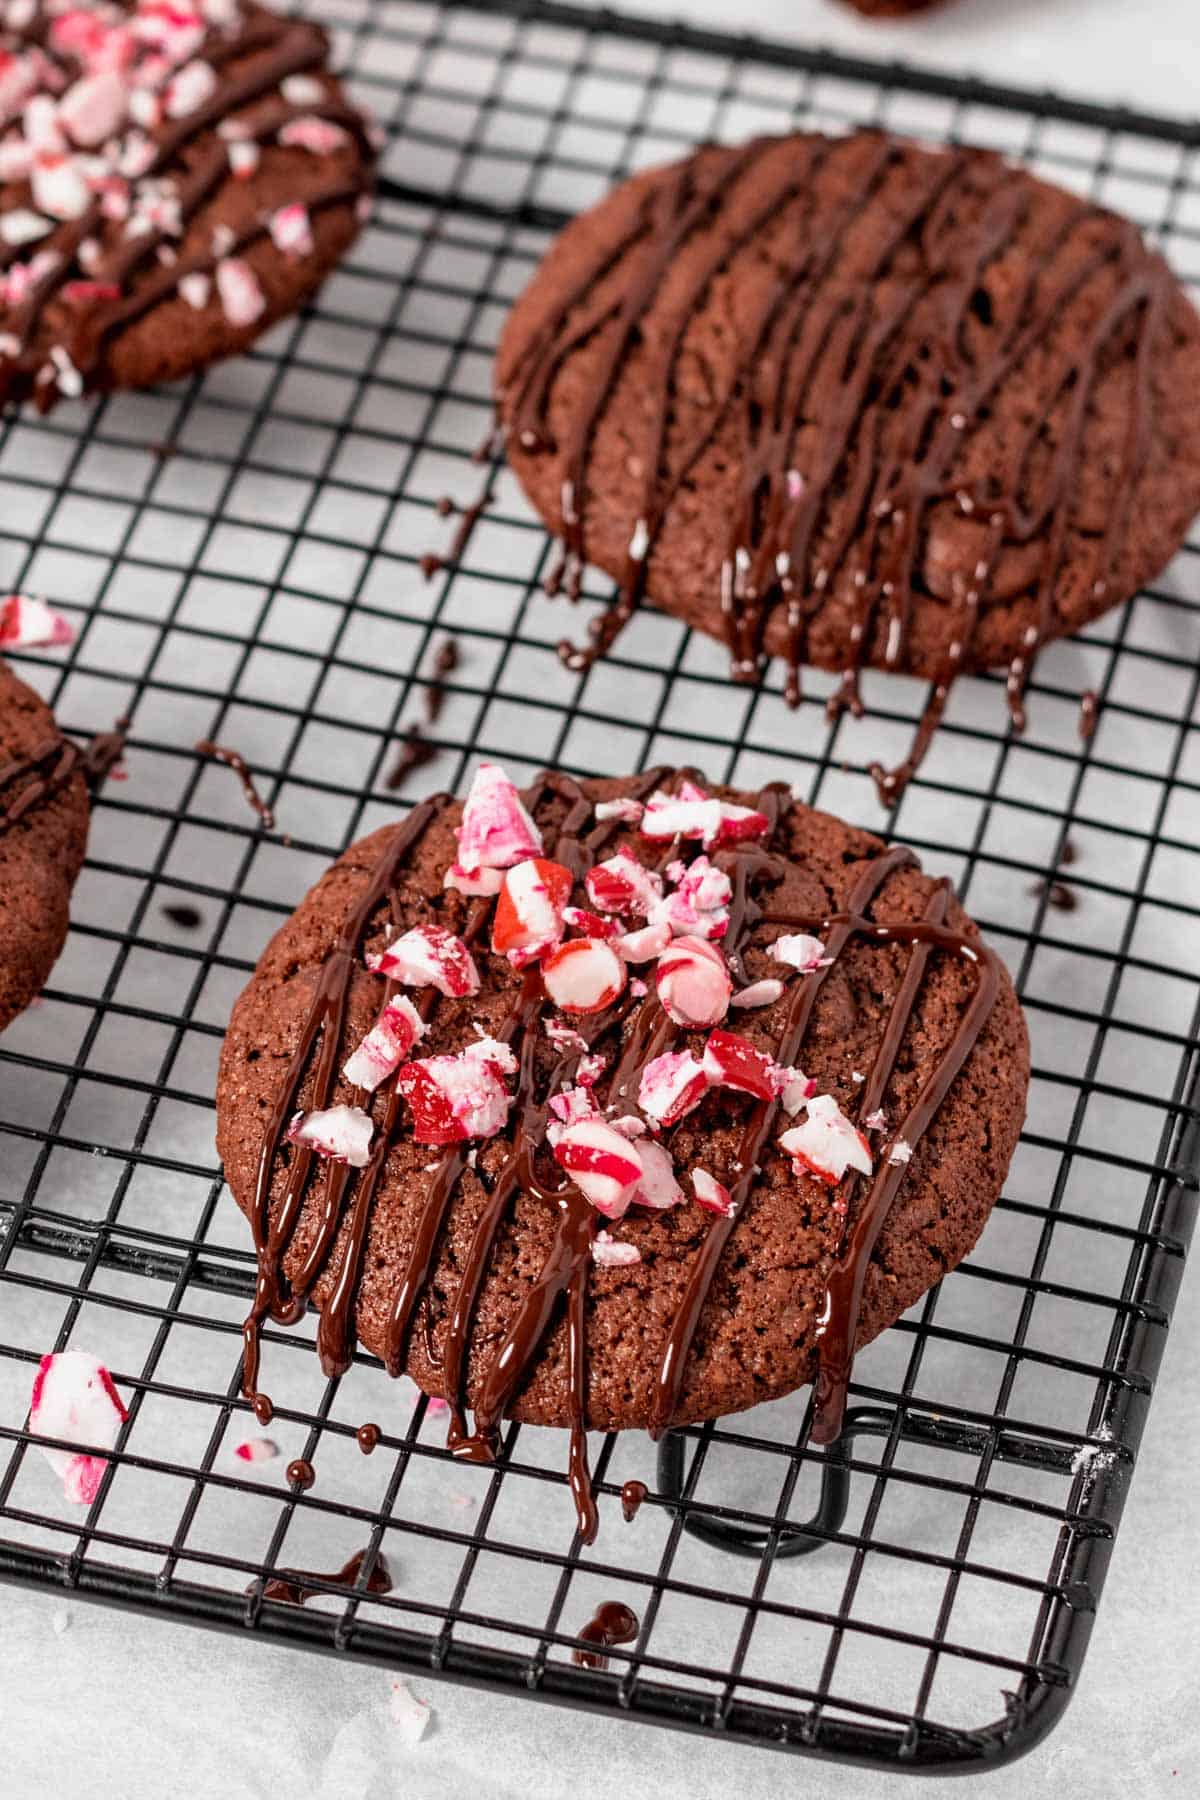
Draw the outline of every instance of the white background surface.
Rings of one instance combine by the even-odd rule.
[[[651,1793],[665,1800],[819,1792],[831,1800],[947,1792],[943,1787],[736,1749],[429,1683],[414,1683],[437,1707],[436,1726],[420,1747],[405,1751],[387,1717],[388,1678],[371,1670],[118,1615],[108,1610],[7,1589],[0,1596],[0,1796],[13,1800],[58,1790],[139,1800],[177,1791],[200,1800],[286,1793],[329,1800],[472,1795],[557,1800],[569,1790],[594,1800]],[[1194,1379],[1200,1348],[1200,1315],[1185,1289],[1081,1689],[1063,1725],[1030,1761],[987,1779],[986,1792],[1001,1800],[1029,1793],[1098,1800],[1195,1792],[1200,1781],[1200,1732],[1196,1664],[1200,1608],[1194,1576],[1195,1490],[1200,1470]],[[1195,111],[1195,0],[968,0],[914,26],[868,26],[825,0],[694,0],[673,10],[700,22],[819,39],[842,49],[892,55],[1101,98],[1122,98],[1184,114]],[[632,10],[655,11],[649,0],[624,0]],[[59,1636],[52,1621],[66,1610],[69,1628]]]

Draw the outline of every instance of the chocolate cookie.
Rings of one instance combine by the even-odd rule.
[[[86,1],[69,9],[22,0],[5,8],[0,91],[0,400],[33,398],[41,409],[85,391],[171,380],[239,351],[318,288],[356,235],[374,158],[367,125],[327,71],[327,36],[310,22],[281,17],[248,0]]]
[[[731,645],[735,679],[754,679],[765,653],[785,658],[789,699],[798,700],[801,663],[846,672],[838,704],[857,707],[861,665],[914,673],[936,683],[923,742],[957,672],[1006,664],[1015,719],[1039,644],[1078,628],[1152,578],[1174,552],[1200,503],[1200,320],[1163,261],[1130,225],[1092,203],[1046,185],[988,151],[926,148],[865,132],[837,141],[810,134],[700,150],[680,163],[637,175],[565,229],[511,313],[498,352],[496,393],[512,466],[547,525],[565,541],[561,578],[576,592],[585,558],[615,576],[620,588],[585,651],[564,650],[578,667],[607,648],[643,596]]]
[[[0,661],[0,1029],[7,1025],[40,991],[63,946],[68,931],[70,894],[84,857],[88,837],[89,809],[83,754],[60,735],[51,712],[38,695]]]
[[[727,1414],[816,1380],[816,1439],[839,1433],[853,1348],[881,1332],[972,1247],[999,1193],[1023,1117],[1029,1063],[1025,1025],[1010,980],[944,884],[923,875],[915,856],[795,801],[778,784],[750,797],[658,771],[632,780],[580,782],[548,773],[521,800],[501,772],[485,764],[464,807],[443,795],[348,849],[271,941],[231,1017],[217,1086],[218,1142],[233,1195],[254,1226],[260,1274],[246,1336],[245,1392],[257,1396],[259,1325],[319,1309],[318,1352],[329,1374],[346,1368],[354,1340],[450,1403],[451,1441],[461,1455],[489,1458],[503,1417],[572,1428],[571,1472],[584,1531],[594,1531],[582,1428],[651,1427]]]

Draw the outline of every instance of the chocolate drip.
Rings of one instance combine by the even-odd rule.
[[[302,1605],[312,1598],[339,1598],[325,1593],[326,1584],[349,1588],[357,1586],[369,1552],[356,1552],[339,1570],[326,1573],[288,1569],[265,1583],[262,1592],[264,1599],[296,1605]],[[384,1555],[379,1552],[373,1563],[364,1590],[371,1595],[386,1595],[392,1591],[393,1582],[389,1566]]]
[[[233,770],[237,776],[248,804],[266,830],[273,830],[275,825],[275,815],[259,793],[249,766],[238,751],[207,740],[199,740],[194,747],[197,753],[219,762]]]
[[[359,1427],[356,1432],[356,1441],[361,1452],[366,1456],[372,1454],[379,1442],[381,1434],[380,1427],[375,1422],[366,1422]]]
[[[0,767],[0,832],[6,831],[61,789],[82,765],[82,754],[75,745],[55,735],[27,755],[15,758]]]
[[[315,1471],[311,1463],[306,1459],[298,1458],[289,1463],[286,1473],[287,1481],[301,1491],[305,1491],[314,1485],[316,1477]]]
[[[632,1523],[648,1494],[648,1489],[645,1483],[636,1479],[630,1479],[622,1485],[620,1499],[623,1517],[627,1523]]]
[[[493,1035],[511,1045],[519,1061],[509,1141],[496,1140],[499,1157],[477,1173],[487,1191],[464,1256],[440,1341],[442,1386],[450,1408],[449,1447],[465,1460],[492,1461],[500,1428],[557,1320],[565,1315],[570,1431],[569,1473],[581,1538],[592,1542],[598,1522],[587,1463],[586,1306],[597,1214],[545,1151],[549,1097],[572,1082],[580,1057],[617,1033],[623,1042],[603,1100],[611,1111],[633,1107],[645,1064],[676,1042],[679,1031],[651,994],[639,1003],[627,995],[605,1013],[576,1021],[584,1047],[563,1051],[539,1077],[540,1019],[546,1001],[539,971],[532,967],[523,977]],[[399,1138],[403,1106],[393,1078],[370,1095],[355,1089],[351,1102],[377,1110],[371,1148],[363,1170],[326,1162],[306,1254],[286,1278],[282,1267],[296,1230],[315,1159],[307,1146],[290,1145],[282,1190],[271,1200],[286,1130],[311,1065],[307,1104],[314,1110],[330,1105],[342,1057],[350,984],[382,907],[400,924],[397,887],[406,858],[448,801],[442,795],[417,808],[394,833],[322,968],[261,1147],[253,1220],[259,1262],[255,1301],[245,1326],[244,1390],[257,1404],[258,1333],[265,1317],[295,1324],[338,1242],[341,1250],[317,1329],[321,1365],[331,1377],[348,1368],[371,1214],[389,1152]],[[876,1109],[888,1088],[932,952],[955,954],[976,969],[977,989],[951,1041],[894,1138],[912,1150],[928,1127],[985,1024],[997,991],[999,966],[991,952],[945,926],[949,889],[937,886],[920,921],[875,921],[866,912],[896,871],[916,865],[912,852],[894,847],[863,865],[842,910],[820,920],[771,912],[757,889],[778,882],[788,865],[768,847],[788,791],[776,783],[757,798],[771,825],[766,845],[744,842],[717,853],[733,887],[725,950],[740,979],[749,938],[761,926],[819,931],[831,963],[796,982],[775,1058],[786,1065],[797,1061],[823,983],[853,938],[913,948],[860,1101],[862,1116]],[[850,1231],[829,1275],[826,1314],[819,1342],[814,1437],[827,1442],[838,1430],[869,1258],[904,1175],[904,1163],[883,1162],[855,1211],[852,1183],[845,1184]],[[732,1217],[714,1217],[696,1254],[682,1301],[666,1332],[650,1424],[658,1435],[677,1415],[688,1362],[726,1245],[752,1193],[780,1111],[776,1101],[755,1105],[738,1148]],[[465,1143],[446,1147],[433,1169],[386,1321],[384,1361],[394,1375],[406,1366],[411,1336],[429,1295],[460,1178],[474,1156]],[[519,1195],[545,1207],[554,1220],[549,1251],[497,1343],[475,1344],[474,1319],[500,1231]],[[593,805],[569,777],[547,774],[525,798],[531,808],[555,798],[567,809],[545,849],[581,880],[619,827],[617,819],[598,824],[583,837]],[[476,945],[491,915],[490,901],[475,903],[462,934]],[[473,1386],[474,1429],[466,1426],[469,1351],[483,1358]],[[437,992],[426,988],[418,998],[423,1017],[432,1016]],[[655,769],[634,790],[643,797],[664,780]],[[424,1339],[436,1367],[438,1359],[428,1309]],[[381,1005],[396,991],[386,982]]]
[[[579,593],[591,494],[591,446],[636,345],[641,411],[654,422],[634,533],[612,605],[593,622],[587,647],[560,646],[570,667],[583,668],[608,649],[643,597],[650,563],[672,500],[726,423],[735,422],[744,460],[721,579],[721,607],[736,680],[757,676],[768,625],[783,608],[787,699],[797,704],[810,624],[839,584],[854,594],[845,677],[832,709],[861,711],[859,671],[876,652],[888,669],[906,668],[932,506],[950,499],[985,532],[971,575],[954,579],[952,629],[909,754],[896,769],[871,768],[882,802],[893,806],[924,757],[960,671],[973,666],[980,613],[1014,596],[1001,577],[1002,561],[1027,552],[1036,619],[1009,671],[1007,691],[1015,728],[1024,728],[1023,699],[1038,649],[1056,627],[1056,599],[1092,397],[1109,353],[1132,333],[1135,389],[1128,430],[1113,473],[1107,526],[1097,550],[1095,593],[1102,594],[1121,558],[1135,489],[1149,446],[1152,356],[1170,287],[1166,265],[1129,228],[1067,262],[1085,225],[1110,216],[1084,202],[1046,229],[1031,211],[1029,178],[988,153],[956,150],[925,161],[912,199],[889,196],[877,251],[849,285],[839,277],[848,236],[906,154],[904,146],[862,134],[855,147],[799,138],[784,158],[776,140],[758,140],[739,152],[698,151],[647,191],[631,226],[615,245],[597,247],[507,378],[502,404],[518,442],[531,455],[554,449],[548,415],[557,376],[574,354],[601,336],[562,446],[562,563],[548,585]],[[686,334],[717,278],[769,232],[774,277],[738,328],[742,355],[690,442],[667,449]],[[980,492],[952,479],[955,466],[1005,380],[1050,339],[1065,310],[1103,278],[1116,285],[1077,352],[1058,349],[1040,413],[1016,434],[1010,459]],[[990,271],[1022,239],[1030,264],[1022,292],[975,361],[963,334]],[[844,199],[813,225],[814,183],[831,162],[860,158]],[[680,278],[681,253],[701,230],[711,238]],[[958,196],[969,182],[979,201],[974,224],[965,224]],[[933,322],[935,356],[915,334],[917,317]],[[801,428],[819,425],[817,449],[800,454]]]
[[[641,1623],[636,1614],[624,1603],[611,1601],[600,1604],[589,1623],[577,1634],[583,1644],[599,1646],[597,1650],[577,1648],[572,1652],[572,1659],[577,1665],[596,1670],[605,1670],[608,1666],[608,1658],[600,1651],[607,1648],[637,1641]]]
[[[494,498],[497,468],[489,469],[477,498],[463,509],[445,553],[425,552],[418,561],[425,581],[430,580],[439,572],[449,567],[456,567],[464,556],[476,527]]]
[[[292,106],[278,90],[287,76],[324,69],[328,54],[327,34],[311,22],[282,17],[257,6],[246,6],[233,29],[213,27],[190,60],[208,63],[218,75],[215,90],[202,104],[179,119],[166,118],[142,132],[150,147],[150,160],[130,184],[170,177],[175,183],[183,232],[232,172],[229,143],[218,135],[210,146],[198,147],[196,141],[242,111],[245,130],[241,142],[267,143],[292,119],[312,116],[340,127],[354,138],[367,165],[360,179],[338,179],[311,189],[303,198],[310,213],[356,201],[366,189],[374,150],[361,117],[328,91],[319,99]],[[174,294],[187,274],[213,272],[219,261],[269,234],[269,220],[256,220],[219,251],[176,257],[169,233],[160,229],[120,233],[112,244],[103,241],[105,216],[98,199],[78,218],[64,221],[35,246],[55,260],[23,300],[8,310],[3,333],[15,342],[15,351],[0,358],[0,400],[23,393],[46,366],[46,350],[32,341],[48,307],[70,281],[80,278],[116,294],[91,293],[80,316],[62,321],[62,346],[86,386],[94,384],[106,339]],[[44,42],[49,16],[39,11],[25,30],[5,26],[5,35],[32,44]],[[87,73],[77,59],[55,45],[54,57],[70,78]],[[161,250],[174,258],[131,290],[130,283]],[[78,261],[82,243],[101,237],[101,254],[87,270]],[[0,269],[6,269],[24,253],[24,245],[0,246]]]
[[[1094,691],[1088,690],[1081,697],[1078,728],[1078,733],[1082,742],[1089,743],[1094,735],[1098,721],[1099,711],[1099,697]]]

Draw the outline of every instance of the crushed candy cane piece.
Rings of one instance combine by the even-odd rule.
[[[626,964],[608,941],[592,938],[581,938],[567,941],[551,952],[541,964],[542,981],[551,1002],[565,1012],[579,1014],[597,1012],[612,1004],[620,994],[626,982]]]
[[[552,1146],[560,1139],[565,1128],[583,1119],[598,1116],[595,1101],[586,1085],[577,1085],[564,1089],[549,1098],[548,1107],[554,1118],[547,1126],[547,1137]]]
[[[69,622],[40,599],[14,594],[0,599],[0,649],[60,646],[70,644],[76,635]]]
[[[362,1168],[367,1163],[373,1130],[372,1121],[362,1109],[343,1104],[327,1109],[295,1114],[286,1133],[286,1141],[298,1144],[334,1161],[346,1163],[353,1167]]]
[[[643,815],[644,807],[643,803],[631,797],[624,797],[599,802],[595,805],[594,814],[597,821],[602,822],[614,819],[627,823],[638,823]]]
[[[912,1146],[903,1138],[897,1138],[889,1149],[887,1160],[890,1165],[895,1166],[907,1165],[911,1160],[913,1152]]]
[[[501,869],[482,866],[477,870],[469,873],[456,862],[444,873],[443,888],[456,890],[469,897],[490,897],[499,893],[503,882],[503,873]]]
[[[870,1130],[882,1130],[886,1128],[887,1122],[886,1115],[882,1108],[878,1108],[864,1118],[863,1125]]]
[[[380,953],[366,956],[367,967],[405,986],[417,988],[432,986],[447,998],[469,996],[478,992],[480,983],[477,967],[464,941],[438,925],[411,927]]]
[[[617,936],[614,941],[614,948],[626,962],[641,963],[658,958],[671,942],[671,927],[663,921],[647,925],[637,930]]]
[[[212,65],[202,60],[194,60],[184,64],[172,78],[166,90],[166,110],[168,117],[175,119],[185,117],[199,110],[215,92],[218,84],[217,74]]]
[[[640,828],[643,835],[660,842],[678,838],[701,840],[707,850],[718,843],[766,835],[771,827],[766,814],[709,796],[694,783],[684,782],[675,796],[658,789],[647,800]]]
[[[86,76],[75,82],[61,98],[57,111],[58,120],[76,144],[89,148],[100,145],[118,131],[125,119],[129,89],[125,80],[116,70],[108,69]]]
[[[775,959],[797,969],[802,973],[810,973],[821,967],[828,966],[832,960],[825,955],[825,945],[821,939],[802,933],[782,935],[770,946],[770,954]]]
[[[638,1154],[642,1167],[642,1176],[633,1196],[633,1203],[657,1211],[666,1210],[684,1201],[684,1193],[676,1178],[671,1157],[666,1147],[650,1138],[638,1142]]]
[[[408,1746],[415,1746],[423,1737],[434,1715],[431,1705],[414,1695],[404,1680],[394,1679],[391,1688],[390,1713],[402,1740]]]
[[[91,193],[84,175],[73,160],[60,152],[45,152],[35,157],[31,175],[31,189],[35,209],[57,220],[68,220],[82,217],[91,202]]]
[[[769,1101],[778,1095],[790,1072],[782,1069],[770,1056],[752,1046],[748,1040],[735,1033],[717,1029],[711,1032],[703,1052],[702,1066],[711,1085],[726,1087],[749,1094],[760,1100]]]
[[[865,1175],[871,1175],[873,1164],[871,1150],[864,1137],[843,1114],[832,1096],[823,1093],[808,1101],[806,1119],[781,1135],[779,1145],[794,1160],[797,1174],[807,1171],[830,1185],[836,1185],[850,1167]]]
[[[108,1463],[107,1457],[87,1452],[113,1450],[128,1414],[107,1368],[96,1357],[84,1351],[71,1350],[43,1355],[31,1391],[29,1429],[36,1436],[61,1439],[86,1448],[72,1451],[38,1444],[39,1450],[63,1484],[65,1499],[74,1504],[90,1504],[95,1498]]]
[[[342,1075],[352,1085],[372,1091],[398,1067],[427,1032],[428,1026],[406,996],[394,996],[383,1009],[376,1023],[343,1065]]]
[[[230,324],[237,328],[246,328],[254,324],[266,310],[267,301],[253,269],[243,258],[227,256],[217,262],[215,275],[217,288],[225,314]]]
[[[233,140],[226,145],[226,152],[231,172],[236,179],[245,180],[250,178],[256,173],[261,161],[261,149],[258,143],[252,140]],[[271,235],[275,236],[274,224]],[[311,235],[309,241],[311,247]]]
[[[589,1202],[608,1219],[623,1217],[643,1177],[643,1166],[637,1150],[625,1136],[599,1118],[584,1117],[566,1126],[553,1146],[554,1156]]]
[[[576,1072],[578,1084],[583,1087],[590,1088],[600,1079],[608,1065],[608,1058],[603,1052],[594,1052],[581,1058]]]
[[[282,95],[289,105],[300,106],[308,106],[319,105],[325,97],[325,89],[321,81],[314,76],[301,73],[286,76],[280,85]]]
[[[208,304],[212,290],[212,283],[210,277],[202,271],[194,271],[182,277],[178,284],[178,291],[182,299],[195,310],[201,310]]]
[[[707,1171],[699,1167],[690,1172],[695,1200],[704,1209],[726,1217],[732,1216],[735,1209],[731,1191]]]
[[[641,1252],[634,1244],[614,1240],[608,1232],[601,1230],[594,1236],[591,1252],[593,1260],[599,1267],[613,1267],[628,1266],[641,1263]]]
[[[569,927],[588,936],[604,938],[614,938],[620,936],[621,929],[619,921],[611,917],[607,918],[587,909],[568,905],[563,911],[564,920]]]
[[[459,1053],[402,1063],[395,1084],[406,1099],[413,1116],[413,1136],[417,1143],[442,1145],[474,1138],[490,1138],[503,1128],[512,1102],[504,1077],[516,1071],[516,1059],[508,1045],[484,1036]]]
[[[462,821],[455,833],[458,844],[457,864],[468,874],[473,874],[481,867],[506,869],[526,859],[540,857],[543,845],[540,832],[524,805],[515,785],[498,765],[484,762],[476,770],[463,810]]]
[[[307,208],[299,202],[292,202],[276,210],[270,217],[269,226],[271,236],[276,248],[284,255],[291,258],[304,258],[313,254],[314,242],[310,218]]]
[[[701,855],[688,867],[673,862],[668,871],[678,869],[676,889],[657,902],[650,915],[653,920],[667,921],[674,935],[692,935],[712,939],[722,937],[727,929],[732,888],[728,875],[710,861],[706,855]]]
[[[272,1439],[262,1437],[243,1441],[235,1446],[234,1454],[241,1460],[252,1463],[262,1462],[275,1459],[279,1454],[278,1446]]]
[[[517,969],[542,958],[561,943],[565,929],[564,908],[572,892],[574,881],[571,871],[559,863],[540,858],[528,858],[508,869],[504,876],[493,918],[491,946],[494,953],[504,955]]]
[[[585,887],[593,906],[603,913],[631,913],[646,918],[662,894],[662,879],[656,872],[646,868],[628,850],[621,850],[608,859],[596,865],[586,874]]]
[[[566,1051],[576,1050],[587,1052],[587,1041],[582,1034],[562,1020],[551,1017],[544,1022],[543,1030],[546,1036],[558,1049]]]
[[[638,1105],[655,1124],[664,1127],[672,1126],[698,1105],[708,1091],[709,1081],[702,1064],[690,1051],[666,1052],[649,1062],[643,1070],[639,1086]]]
[[[41,240],[53,229],[53,221],[27,208],[14,208],[0,216],[0,238],[7,244],[18,246]]]
[[[661,955],[656,967],[655,980],[659,1000],[670,1017],[679,1026],[700,1028],[717,1024],[726,1014],[732,992],[732,984],[723,956],[705,939],[686,936],[675,939]]]
[[[771,1005],[777,1002],[785,992],[784,983],[773,978],[764,978],[731,995],[730,1004],[733,1008],[746,1009],[753,1009]]]
[[[340,126],[312,115],[303,115],[287,121],[278,131],[278,142],[285,147],[298,147],[315,154],[330,154],[350,142],[349,134]]]

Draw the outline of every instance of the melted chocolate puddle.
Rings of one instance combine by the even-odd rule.
[[[264,829],[273,831],[275,824],[275,815],[259,793],[249,766],[238,751],[215,743],[209,740],[199,740],[194,746],[196,752],[217,761],[230,768],[237,775],[246,801],[259,820]]]
[[[599,1606],[592,1618],[577,1635],[583,1643],[598,1646],[596,1650],[580,1648],[573,1649],[572,1659],[579,1666],[597,1670],[608,1669],[608,1658],[602,1653],[603,1649],[636,1641],[640,1628],[640,1622],[636,1614],[624,1603],[611,1601]]]
[[[202,916],[197,908],[187,903],[172,903],[163,903],[161,910],[165,917],[180,928],[192,930],[199,928],[202,923]]]
[[[327,1594],[324,1588],[312,1584],[327,1583],[352,1588],[357,1582],[369,1552],[361,1551],[355,1553],[339,1570],[327,1573],[310,1571],[286,1570],[265,1584],[262,1591],[264,1599],[302,1606],[311,1598],[339,1598]],[[392,1591],[393,1583],[390,1569],[384,1555],[380,1553],[376,1558],[366,1584],[366,1593],[374,1595],[385,1595]]]

